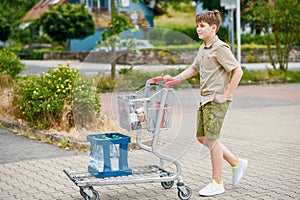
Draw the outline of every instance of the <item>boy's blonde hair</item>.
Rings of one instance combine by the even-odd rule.
[[[216,10],[212,10],[214,11],[206,11],[197,15],[195,19],[196,19],[196,23],[205,22],[209,24],[210,26],[215,24],[217,26],[217,30],[218,32],[220,25],[221,27],[222,21],[222,17],[220,11]]]

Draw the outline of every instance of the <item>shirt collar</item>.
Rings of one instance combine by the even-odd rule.
[[[218,40],[218,36],[217,35],[207,44],[208,45],[203,47],[206,49],[211,48],[214,43]]]

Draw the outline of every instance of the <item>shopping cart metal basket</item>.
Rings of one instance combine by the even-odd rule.
[[[119,120],[120,126],[125,129],[130,131],[142,129],[145,129],[149,131],[154,132],[156,127],[161,130],[170,128],[172,119],[172,110],[174,95],[174,91],[170,88],[164,90],[162,85],[151,85],[149,84],[140,90],[132,94],[128,95],[118,96]],[[161,118],[160,122],[157,120]]]
[[[87,200],[91,199],[95,200],[99,200],[99,194],[94,188],[94,186],[121,184],[130,184],[147,183],[160,182],[162,187],[166,189],[169,189],[173,187],[175,180],[177,180],[178,196],[181,200],[186,200],[190,198],[192,194],[192,190],[187,186],[184,183],[181,176],[181,165],[176,159],[163,154],[157,150],[158,138],[160,131],[170,128],[172,119],[172,110],[174,95],[174,90],[170,87],[181,82],[176,79],[168,79],[164,85],[156,84],[165,80],[161,77],[157,77],[148,80],[144,88],[133,94],[120,96],[118,97],[119,117],[120,125],[124,128],[131,131],[137,131],[136,140],[139,147],[143,150],[150,152],[160,159],[160,165],[149,165],[130,168],[130,174],[122,176],[116,176],[100,178],[89,172],[83,171],[71,171],[63,170],[66,175],[80,188],[80,194]],[[151,145],[144,144],[141,140],[141,130],[146,130],[152,133],[152,138]],[[163,163],[166,161],[172,163],[176,168],[175,172],[170,172],[163,168]],[[110,170],[110,164],[104,166]]]

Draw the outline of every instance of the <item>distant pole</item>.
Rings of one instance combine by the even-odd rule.
[[[231,37],[230,41],[231,39],[231,45],[233,55],[234,53],[234,17],[233,13],[234,13],[233,9],[228,10],[230,11],[230,29]]]
[[[236,4],[237,0],[221,0],[220,3],[222,7],[226,7],[224,8],[229,11],[229,21],[230,23],[228,31],[230,33],[228,37],[231,42],[231,48],[233,55],[234,53],[234,9],[238,8],[236,6]]]
[[[240,0],[235,0],[237,1],[236,8],[236,30],[237,34],[236,32],[237,38],[237,59],[240,64],[241,64],[241,22],[240,5]]]

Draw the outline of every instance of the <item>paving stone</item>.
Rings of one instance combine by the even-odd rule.
[[[187,112],[181,116],[186,119],[178,129],[179,134],[173,130],[161,135],[162,142],[159,147],[161,152],[168,153],[177,158],[182,166],[182,177],[184,181],[193,191],[192,200],[197,199],[293,199],[299,199],[300,188],[299,167],[300,137],[299,132],[300,126],[297,120],[300,114],[300,87],[291,87],[287,85],[277,86],[247,86],[239,87],[227,116],[221,139],[228,148],[235,154],[247,158],[250,164],[243,179],[237,187],[231,187],[231,168],[224,162],[223,168],[223,178],[226,190],[224,194],[214,197],[203,198],[198,196],[198,191],[210,181],[211,171],[209,152],[196,141],[194,136],[195,128],[195,111],[194,104],[186,105]],[[89,162],[89,153],[82,153],[61,149],[52,145],[35,141],[16,134],[4,129],[0,129],[0,200],[39,199],[45,200],[50,199],[76,200],[83,199],[79,193],[79,188],[63,173],[62,169],[73,170],[86,170]],[[98,186],[94,188],[99,192],[101,200],[131,200],[136,199],[147,200],[154,199],[163,200],[178,199],[176,185],[169,190],[163,189],[159,183],[149,183],[145,184],[133,184]],[[158,164],[159,160],[154,156],[140,150],[129,152],[129,163],[133,166],[148,164]],[[178,99],[184,99],[183,104],[189,101],[190,90],[181,90]],[[167,163],[165,167],[169,170],[175,170],[174,166]],[[284,96],[276,94],[283,91]],[[264,92],[268,88],[268,93]]]

